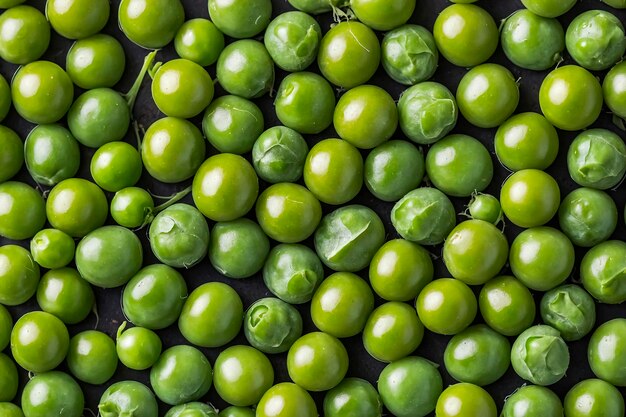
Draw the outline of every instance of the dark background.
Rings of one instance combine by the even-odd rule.
[[[260,274],[244,280],[228,279],[217,273],[206,259],[198,265],[182,272],[186,278],[189,291],[208,281],[223,281],[235,288],[240,295],[246,308],[257,299],[271,295],[264,285]],[[118,327],[124,320],[120,305],[121,288],[105,290],[95,288],[99,317],[99,323],[93,313],[81,324],[69,327],[71,336],[83,330],[96,328],[114,338]],[[510,69],[520,80],[521,99],[516,113],[527,111],[539,112],[538,92],[542,79],[548,73],[523,70],[509,63],[500,47],[489,61],[499,63]],[[125,75],[115,89],[124,92],[128,90],[140,68],[147,51],[129,42],[118,28],[117,19],[118,0],[112,0],[110,21],[103,31],[116,37],[124,46],[127,59]],[[359,336],[342,340],[349,351],[350,361],[348,376],[362,377],[375,384],[384,364],[372,359],[364,349]],[[571,364],[566,377],[551,387],[561,398],[575,383],[592,376],[586,357],[588,337],[570,344]],[[480,129],[472,126],[461,117],[453,133],[465,133],[480,139],[491,152],[495,171],[493,181],[486,191],[498,196],[500,186],[509,173],[498,162],[493,151],[493,137],[496,129]],[[148,372],[131,371],[119,364],[116,374],[106,385],[98,386],[81,383],[86,399],[86,407],[97,413],[97,406],[101,393],[113,382],[130,379],[149,384]],[[578,186],[569,178],[565,161],[568,145],[577,133],[559,131],[560,148],[557,160],[547,171],[559,182],[562,197]],[[445,386],[455,382],[446,372],[443,366],[443,353],[449,337],[436,335],[426,331],[423,341],[414,353],[439,363]],[[150,80],[145,79],[134,110],[134,118],[145,128],[162,116],[150,98]],[[452,3],[445,0],[419,0],[410,22],[424,26],[431,30],[438,13]],[[486,388],[493,396],[500,411],[505,397],[525,382],[510,368],[504,377]],[[388,240],[397,237],[388,217],[393,204],[378,201],[364,188],[353,201],[373,208],[385,222]],[[487,10],[498,23],[516,10],[523,7],[519,0],[479,0],[477,4]],[[433,79],[444,84],[454,93],[460,79],[468,70],[451,65],[440,56],[440,65]],[[609,10],[625,22],[626,11],[613,9],[596,0],[580,0],[570,12],[559,18],[565,30],[570,21],[583,11],[596,8]],[[51,60],[64,67],[66,54],[72,42],[53,32],[50,47],[42,59]],[[189,185],[191,181],[174,185],[160,184],[145,172],[139,184],[156,195],[171,195]],[[624,240],[625,232],[623,212],[626,198],[624,184],[609,192],[618,205],[619,216],[618,227],[612,238]],[[397,100],[400,94],[406,87],[392,81],[384,72],[381,65],[370,83],[382,86]],[[626,316],[625,305],[609,305],[597,304],[597,325],[612,318]],[[198,17],[208,18],[207,0],[182,0],[187,19]],[[4,123],[15,130],[24,138],[34,126],[18,117],[13,108]],[[279,123],[273,111],[272,97],[266,96],[255,101],[264,112],[266,129]],[[165,348],[186,342],[174,325],[159,332]],[[275,383],[289,380],[285,363],[286,354],[270,355],[276,374]],[[612,123],[611,115],[605,107],[600,118],[593,126],[611,129],[624,137],[624,133]],[[89,162],[94,150],[81,146],[82,157],[79,175],[90,179]],[[434,257],[436,277],[449,276],[440,258],[441,246],[429,247]],[[147,228],[137,232],[144,245],[144,265],[157,263],[147,242]],[[14,320],[29,310],[39,309],[34,298],[21,306],[9,308]],[[332,127],[318,135],[305,135],[309,146],[324,138],[337,137]],[[309,303],[298,307],[305,321],[305,332],[315,331],[309,315]],[[273,0],[273,16],[292,9],[286,0]],[[170,45],[159,52],[156,60],[165,61],[176,57],[174,46]],[[226,406],[213,389],[203,399],[221,409]],[[10,81],[17,66],[1,62],[0,73]],[[578,266],[585,251],[577,247],[576,266],[568,282],[578,282]],[[332,13],[327,13],[317,17],[325,33],[332,22]],[[505,232],[510,242],[521,230],[507,222]],[[201,349],[213,363],[221,349]],[[469,199],[452,199],[458,212],[463,211]],[[25,168],[16,178],[34,185]],[[43,11],[45,0],[32,0],[27,2]],[[28,241],[12,242],[0,237],[0,244],[17,243],[28,248]],[[321,415],[323,393],[314,394]],[[242,331],[231,344],[246,344]],[[277,69],[275,89],[286,73]],[[27,381],[27,374],[23,370],[20,377],[21,387]],[[563,65],[574,63],[565,51]],[[135,144],[130,130],[125,140]],[[218,153],[208,145],[207,156]],[[216,97],[225,93],[217,84]],[[215,67],[207,67],[211,76],[215,77]],[[324,214],[332,211],[333,207],[324,205]],[[192,120],[200,128],[201,116]],[[320,72],[314,63],[308,70]],[[553,219],[549,224],[558,228],[558,222]],[[367,271],[363,270],[360,275],[367,280]],[[395,137],[404,138],[399,128]],[[538,306],[541,294],[534,294]],[[60,369],[67,371],[66,364],[61,364]],[[161,403],[161,413],[168,409]],[[605,72],[596,73],[601,80]],[[183,201],[192,203],[190,195]],[[473,287],[477,295],[481,287]],[[83,92],[76,87],[76,96]],[[503,273],[511,273],[507,266]],[[479,315],[475,323],[483,321]],[[4,352],[11,355],[9,347]],[[377,33],[381,40],[384,33]],[[49,188],[38,187],[44,192]],[[262,190],[268,184],[261,183]],[[541,321],[538,313],[536,323]],[[383,300],[377,299],[378,306]],[[312,245],[311,239],[305,243]]]

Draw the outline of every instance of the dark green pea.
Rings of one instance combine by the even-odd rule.
[[[60,125],[37,125],[28,135],[24,144],[24,158],[28,172],[37,183],[49,186],[53,186],[66,179],[74,177],[78,171],[80,163],[80,152],[78,143],[70,131]]]
[[[132,231],[120,226],[103,226],[91,232],[81,240],[77,246],[75,263],[79,272],[84,279],[93,285],[104,288],[114,288],[125,284],[138,272],[141,267],[143,259],[142,245],[138,237]]]
[[[574,341],[582,338],[589,333],[595,324],[596,314],[595,304],[592,298],[587,292],[577,285],[563,285],[552,290],[544,294],[541,300],[540,307],[542,319],[545,323],[559,330],[561,335],[565,341]]]
[[[0,57],[7,62],[14,64],[27,64],[40,58],[48,48],[50,40],[50,25],[43,14],[38,10],[31,6],[21,5],[23,6],[12,7],[5,11],[0,16],[0,30],[3,34],[0,38]]]
[[[580,277],[585,288],[594,298],[603,303],[614,304],[619,304],[626,301],[626,243],[618,240],[609,240],[593,247],[586,253],[581,262],[580,269]]]
[[[267,26],[270,20],[272,12],[272,2],[269,0],[237,0],[226,2],[218,0],[209,0],[208,5],[210,18],[223,33],[233,38],[252,38],[264,30]]]
[[[255,141],[263,131],[264,119],[262,112],[256,104],[244,98],[232,95],[227,95],[216,98],[205,111],[202,123],[202,129],[209,143],[220,152],[243,154],[252,150]]]
[[[6,417],[24,417],[24,415],[21,408],[11,403],[7,402],[0,402],[0,414],[1,414]]]
[[[195,18],[187,21],[180,27],[174,40],[175,50],[180,57],[195,62],[204,67],[214,64],[217,60],[225,45],[224,36],[214,23],[209,20],[201,18]]]
[[[428,187],[422,187],[409,192],[396,203],[391,212],[391,221],[398,234],[407,240],[425,245],[435,245],[443,242],[456,223],[456,213],[451,201],[447,196],[437,189]]]
[[[67,358],[68,368],[75,377],[79,380],[90,384],[99,385],[104,383],[114,376],[118,363],[118,359],[114,342],[109,336],[102,332],[93,330],[88,330],[77,334],[71,338]]]
[[[190,268],[199,262],[206,256],[209,243],[209,229],[205,219],[197,209],[189,204],[177,203],[160,212],[152,221],[149,232],[150,245],[153,252],[160,261],[167,265],[178,268]]]
[[[5,354],[0,353],[0,402],[8,402],[13,400],[17,394],[18,388],[18,375],[17,368],[13,360]]]
[[[0,9],[8,9],[16,6],[25,2],[27,0],[0,0]]]
[[[503,212],[499,200],[495,197],[493,195],[480,193],[476,193],[472,197],[468,206],[468,210],[469,216],[473,219],[486,221],[495,225],[501,221],[503,217]]]
[[[119,27],[129,40],[142,47],[148,49],[155,49],[164,47],[172,41],[181,25],[183,24],[185,15],[183,6],[179,0],[152,0],[149,5],[143,0],[122,0],[119,5],[118,14]]]
[[[258,176],[264,180],[271,183],[292,182],[299,180],[302,175],[307,154],[309,150],[306,142],[302,136],[296,131],[290,128],[283,126],[274,126],[264,131],[255,141],[252,150],[252,157],[253,165]]]
[[[564,400],[565,415],[569,417],[596,417],[600,416],[613,417],[618,417],[624,415],[625,411],[624,397],[617,388],[604,380],[596,379],[586,379],[573,386],[567,393]]]
[[[70,47],[66,57],[66,71],[74,83],[78,86],[84,89],[89,89],[102,88],[106,87],[111,88],[119,82],[124,72],[126,61],[124,50],[121,44],[114,37],[104,34],[97,34],[90,37],[78,40]]]
[[[0,271],[0,304],[11,306],[22,304],[32,297],[36,292],[40,277],[40,272],[39,267],[35,262],[28,251],[20,246],[8,244],[0,247],[0,263],[3,267]]]
[[[626,2],[623,0],[602,0],[602,2],[614,8],[618,9],[622,9],[626,8]]]
[[[191,402],[189,403],[183,404],[175,406],[169,409],[165,416],[166,417],[185,417],[189,416],[198,417],[218,417],[217,410],[211,405],[198,402]]]
[[[607,74],[604,78],[602,86],[603,90],[604,101],[609,109],[616,115],[622,118],[626,118],[626,89],[624,86],[626,67],[626,63],[622,62],[614,66]]]
[[[322,32],[320,26],[314,18],[303,12],[295,11],[282,13],[271,21],[264,34],[264,43],[270,55],[278,67],[288,72],[302,71],[311,65],[316,59],[320,41],[322,37]]]
[[[458,116],[458,109],[454,96],[444,85],[434,82],[422,82],[409,88],[402,93],[398,102],[399,125],[405,135],[413,141],[419,144],[432,144],[445,136],[455,127]]]
[[[380,396],[374,387],[368,381],[358,378],[346,378],[341,383],[331,390],[326,393],[323,404],[325,417],[382,417],[382,404]]]
[[[4,182],[10,179],[20,171],[24,161],[24,146],[19,136],[12,129],[0,125],[0,147],[3,151],[0,155],[0,183]]]
[[[247,99],[261,97],[270,91],[274,82],[274,64],[267,50],[260,41],[246,39],[233,42],[224,48],[217,61],[216,76],[220,84],[228,93],[240,96]]]
[[[222,274],[231,278],[247,278],[260,271],[270,250],[270,241],[258,224],[246,218],[242,218],[228,222],[217,222],[212,230],[209,246],[209,259],[213,267]]]
[[[43,228],[46,220],[45,209],[45,204],[42,195],[35,189],[25,183],[14,181],[10,181],[0,184],[0,235],[9,239],[16,240],[23,240],[32,237]]]
[[[0,305],[0,351],[3,351],[9,344],[10,340],[10,336],[11,330],[13,326],[13,320],[8,310],[2,305]]]
[[[98,186],[107,191],[116,192],[124,188],[135,185],[140,178],[142,170],[141,157],[136,148],[125,142],[116,141],[107,143],[102,146],[96,151],[92,157],[90,167],[90,172],[92,177]]]
[[[0,75],[0,121],[5,119],[11,107],[12,100],[11,97],[11,92],[10,87],[7,81],[4,77]]]
[[[76,269],[70,268],[51,269],[42,276],[37,289],[36,297],[39,307],[44,311],[54,315],[67,324],[76,324],[84,320],[94,308],[95,298],[93,290],[89,283],[82,278]]]
[[[219,417],[255,417],[255,410],[251,408],[244,407],[230,406],[220,411]],[[210,415],[206,417],[211,417]]]
[[[335,210],[324,217],[315,233],[314,240],[316,252],[324,264],[333,270],[351,272],[358,271],[368,266],[375,253],[385,241],[385,229],[383,223],[375,212],[369,208],[361,205],[348,205]]]
[[[279,244],[270,251],[263,269],[263,279],[266,286],[272,293],[285,302],[292,304],[302,304],[311,300],[315,291],[323,279],[324,275],[322,263],[314,251],[304,245],[296,244]]]
[[[429,30],[422,26],[412,24],[408,24],[399,27],[385,34],[382,43],[382,58],[381,62],[386,73],[397,82],[406,85],[415,85],[432,77],[437,69],[439,56],[433,35]]]
[[[531,385],[526,385],[519,388],[506,398],[502,411],[501,417],[563,417],[563,406],[560,399],[554,392],[547,388],[541,386]]]
[[[115,383],[108,387],[101,397],[98,406],[98,411],[102,417],[118,417],[124,413],[132,415],[134,417],[158,417],[158,405],[154,395],[151,390],[140,382],[132,381],[121,381]]]
[[[142,188],[136,187],[127,187],[115,193],[111,203],[110,209],[111,215],[117,224],[129,228],[138,228],[147,223],[151,218],[155,205],[151,194]]]
[[[161,340],[157,334],[151,330],[141,327],[133,327],[124,331],[125,322],[118,331],[116,343],[116,351],[119,358],[120,362],[130,369],[137,370],[144,370],[149,368],[157,361],[161,354],[162,344]]]
[[[514,342],[511,351],[511,363],[516,373],[522,378],[535,384],[544,386],[554,384],[563,378],[568,368],[570,356],[567,345],[560,336],[559,331],[549,326],[543,325],[536,325],[521,333]]]
[[[249,343],[256,348],[264,353],[273,354],[286,352],[291,346],[302,334],[303,323],[300,313],[291,305],[277,298],[268,297],[258,300],[249,307],[245,314],[244,321],[244,334]]]
[[[580,188],[573,191],[564,198],[559,208],[559,224],[561,229],[576,246],[591,247],[609,238],[613,233],[617,224],[617,208],[614,201],[609,195],[602,191],[591,188]]]
[[[178,319],[187,295],[187,287],[184,279],[180,273],[167,265],[155,264],[143,268],[133,276],[124,289],[122,296],[122,310],[126,318],[135,325],[149,329],[162,329],[171,325]]]
[[[25,416],[32,417],[46,417],[52,415],[62,415],[65,417],[79,417],[83,415],[84,401],[84,395],[79,385],[72,377],[65,373],[56,371],[38,374],[31,378],[26,384],[22,393],[21,404]]]

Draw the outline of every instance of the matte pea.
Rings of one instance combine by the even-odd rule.
[[[286,352],[291,346],[302,334],[303,325],[302,318],[298,310],[291,305],[277,298],[268,297],[255,301],[248,309],[245,314],[244,321],[244,333],[246,338],[251,345],[264,353],[273,354]]]
[[[511,354],[511,363],[516,373],[522,378],[535,384],[544,386],[554,384],[563,378],[568,368],[570,359],[568,347],[561,337],[558,330],[546,325],[537,325],[529,328],[520,334],[512,345]]]
[[[397,82],[406,85],[414,85],[427,80],[433,76],[438,66],[439,55],[433,35],[429,30],[422,26],[411,24],[407,24],[396,28],[385,34],[382,43],[382,54],[381,63],[386,73]]]
[[[565,341],[574,341],[582,338],[591,331],[595,324],[596,318],[596,309],[595,304],[591,296],[583,289],[576,285],[571,284],[558,287],[544,294],[541,300],[540,307],[541,316],[544,323],[549,325],[560,331],[561,335]]]
[[[316,59],[322,34],[320,26],[314,18],[303,12],[297,11],[289,11],[281,14],[274,18],[269,24],[264,34],[264,43],[270,55],[277,66],[286,71],[294,72],[303,70],[310,66]]]
[[[302,175],[307,154],[309,150],[308,146],[301,134],[290,128],[283,126],[274,126],[261,133],[256,140],[252,148],[252,159],[253,165],[258,176],[262,179],[270,183],[293,182],[299,180]]]
[[[614,201],[609,195],[602,191],[590,188],[580,188],[573,191],[564,198],[559,209],[559,224],[561,229],[576,246],[591,247],[609,238],[613,233],[617,224],[617,208]]]

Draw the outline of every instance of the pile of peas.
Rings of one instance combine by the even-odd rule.
[[[0,0],[0,171],[0,417],[318,417],[623,417],[626,380],[626,240],[624,218],[626,80],[625,0],[507,0],[207,0],[89,0]]]

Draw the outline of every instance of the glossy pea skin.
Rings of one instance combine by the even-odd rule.
[[[626,49],[626,38],[623,25],[617,17],[608,11],[598,10],[590,10],[578,15],[568,26],[565,39],[568,52],[576,62],[585,68],[596,71],[608,69],[622,58]]]
[[[616,240],[609,240],[593,247],[586,253],[581,262],[580,271],[580,277],[583,285],[588,292],[596,299],[601,302],[611,304],[618,304],[626,301],[626,285],[624,281],[624,257],[626,253],[626,243]]]
[[[387,31],[394,29],[406,23],[413,13],[416,4],[416,0],[402,0],[389,3],[382,0],[354,0],[349,3],[351,8],[358,20],[374,30]]]
[[[434,411],[437,400],[443,389],[443,383],[442,378],[435,364],[421,357],[415,356],[409,356],[387,365],[382,371],[378,380],[378,390],[386,408],[398,417],[423,417]]]
[[[178,55],[182,58],[190,60],[204,67],[214,64],[218,58],[225,45],[224,36],[214,23],[207,19],[199,18],[195,18],[186,21],[179,29],[175,37],[174,42],[175,49]]]
[[[559,397],[552,391],[548,388],[534,385],[526,385],[519,388],[506,399],[502,411],[501,417],[563,417],[563,406]]]
[[[23,143],[19,136],[12,129],[0,125],[0,147],[4,150],[0,155],[0,183],[4,182],[10,179],[20,171],[24,161],[24,148]]]
[[[469,285],[482,285],[497,274],[505,265],[509,250],[509,246],[505,236],[497,227],[488,222],[480,220],[466,220],[455,227],[447,237],[443,247],[443,257],[445,265],[453,277],[462,281]]]
[[[94,154],[91,159],[90,168],[91,175],[98,186],[107,191],[112,192],[116,192],[122,189],[135,185],[140,178],[142,171],[141,157],[136,148],[125,142],[116,141],[107,143],[100,147]]]
[[[614,8],[618,9],[622,9],[626,8],[626,3],[622,0],[602,0],[602,2]]]
[[[48,61],[35,61],[20,67],[14,76],[11,85],[11,89],[13,105],[20,116],[30,122],[36,124],[47,124],[57,122],[66,114],[72,105],[74,89],[71,80],[65,71],[56,64]]]
[[[342,95],[335,108],[333,119],[333,124],[336,131],[341,138],[358,148],[365,149],[371,149],[389,140],[396,130],[398,123],[398,116],[395,102],[389,93],[376,85],[361,85],[351,89]]]
[[[520,377],[537,385],[545,386],[554,384],[563,378],[569,365],[569,353],[567,344],[562,339],[558,330],[546,325],[537,325],[529,328],[520,334],[512,345],[511,354],[511,363],[515,371]]]
[[[46,3],[46,16],[54,30],[63,37],[70,39],[82,39],[94,35],[104,28],[109,18],[110,10],[110,5],[108,1],[104,0],[72,0],[68,1],[58,0],[48,0]]]
[[[575,4],[577,0],[522,0],[523,5],[532,12],[540,16],[552,18],[560,16],[564,14],[572,8]]]
[[[151,329],[163,329],[176,322],[182,309],[187,293],[187,287],[184,279],[178,271],[166,265],[154,264],[142,268],[138,273],[134,275],[125,287],[122,294],[122,310],[126,318],[135,325]]]
[[[46,417],[52,415],[61,415],[69,417],[79,417],[83,414],[84,400],[84,396],[79,385],[72,377],[65,373],[57,371],[53,371],[35,375],[27,382],[22,393],[21,404],[25,416],[32,417]]]
[[[603,99],[602,94],[602,89],[598,80],[588,71],[581,67],[573,65],[567,65],[558,68],[549,73],[544,79],[539,90],[539,101],[542,112],[551,124],[560,129],[571,131],[582,130],[595,122],[601,111]]]
[[[264,34],[264,43],[270,55],[277,66],[286,71],[294,72],[303,70],[310,66],[316,59],[320,41],[322,37],[322,32],[320,26],[314,18],[303,12],[299,11],[290,11],[279,15],[271,21]]]
[[[251,345],[262,352],[270,354],[281,353],[286,352],[291,346],[302,334],[303,323],[300,313],[291,305],[277,298],[268,297],[255,301],[248,309],[245,314],[244,321],[244,333],[246,338]]]
[[[620,183],[626,172],[626,144],[617,134],[605,129],[595,128],[579,133],[569,147],[567,155],[567,161],[568,171],[572,179],[581,186],[605,190],[613,187]]]
[[[459,333],[470,325],[473,321],[477,312],[477,304],[476,297],[468,286],[461,281],[450,278],[441,278],[433,281],[425,286],[419,295],[416,301],[416,309],[420,320],[427,329],[435,333],[447,335],[453,335]]]
[[[210,282],[197,287],[186,300],[179,318],[178,325],[181,333],[189,342],[202,347],[219,347],[228,343],[238,334],[242,324],[244,314],[242,301],[236,291],[226,284],[218,282]]]
[[[586,379],[573,386],[567,393],[564,400],[565,415],[568,417],[595,417],[599,416],[614,417],[618,417],[624,415],[625,410],[624,399],[620,392],[616,387],[605,381],[598,379]]]
[[[176,405],[198,400],[206,394],[212,385],[213,377],[212,367],[205,355],[195,347],[184,345],[178,345],[165,350],[150,370],[150,385],[159,399],[167,404]]]
[[[0,412],[3,416],[10,417],[24,417],[24,415],[21,408],[20,408],[12,403],[6,402],[0,402]]]
[[[257,198],[259,189],[258,178],[251,164],[243,157],[232,154],[224,153],[209,157],[198,169],[193,180],[192,194],[195,205],[205,216],[214,221],[227,221],[234,220],[245,215],[254,205]]]
[[[287,382],[283,382],[275,385],[264,394],[256,408],[256,417],[288,417],[292,416],[305,417],[317,417],[318,413],[315,401],[306,390],[295,384]]]
[[[274,82],[274,64],[265,46],[260,41],[245,39],[228,44],[221,53],[217,61],[216,76],[223,89],[230,94],[237,95],[248,99],[261,97],[270,91]]]
[[[38,311],[31,311],[21,316],[16,322],[11,333],[11,352],[14,359],[23,369],[36,373],[46,372],[55,368],[65,359],[69,346],[69,332],[61,320],[49,313]]]
[[[66,71],[74,83],[81,88],[86,89],[102,88],[106,87],[111,88],[119,82],[124,72],[126,64],[126,59],[124,50],[121,44],[112,36],[105,34],[97,34],[86,38],[78,40],[70,47],[66,57]]]
[[[441,139],[455,127],[458,116],[458,109],[454,96],[444,85],[434,82],[423,82],[410,87],[401,94],[398,104],[399,125],[404,134],[411,140],[419,144],[431,144]]]
[[[42,229],[46,220],[45,209],[45,204],[42,196],[36,189],[25,183],[14,181],[8,181],[0,184],[0,236],[15,240],[24,240],[32,237]]]
[[[144,370],[149,368],[159,359],[162,349],[162,344],[161,340],[157,334],[151,330],[141,327],[133,327],[122,332],[118,332],[116,343],[116,352],[121,363],[130,369],[137,370]]]
[[[283,243],[296,243],[304,240],[311,236],[320,223],[322,213],[320,204],[316,197],[306,188],[298,184],[290,183],[279,183],[269,186],[257,199],[255,211],[258,222],[265,233],[271,238]]]
[[[315,134],[319,133],[331,125],[336,102],[334,90],[326,79],[318,74],[310,72],[303,71],[286,75],[280,83],[274,102],[276,115],[282,124],[302,134]]]
[[[436,413],[437,417],[457,417],[466,416],[497,417],[497,411],[495,403],[489,392],[476,385],[468,383],[461,383],[452,385],[445,389],[437,400],[436,409]]]
[[[165,416],[166,417],[184,417],[190,415],[197,417],[218,417],[217,411],[212,405],[199,402],[189,402],[189,403],[178,405],[173,407],[169,409]]]
[[[231,278],[248,278],[260,271],[270,250],[270,241],[259,225],[251,220],[243,218],[232,221],[216,223],[212,230],[208,253],[211,264],[220,273]]]
[[[576,246],[591,247],[609,238],[613,233],[617,224],[617,208],[614,201],[609,195],[602,191],[590,188],[579,188],[568,194],[561,203],[559,210],[559,223],[561,229]]]
[[[48,48],[50,40],[50,25],[43,14],[38,10],[31,6],[21,5],[23,6],[12,7],[2,13],[0,17],[0,30],[2,34],[0,37],[0,57],[7,62],[14,64],[27,64],[40,58]]]
[[[422,26],[411,24],[405,24],[385,34],[381,45],[382,51],[381,63],[386,73],[396,82],[410,86],[424,81],[433,76],[438,64],[439,55],[432,32]]]
[[[313,332],[300,337],[289,349],[287,357],[287,368],[290,378],[301,387],[309,391],[324,391],[334,388],[342,381],[348,369],[349,358],[345,347],[338,339],[326,333],[320,332]]]
[[[453,134],[439,141],[430,147],[425,160],[426,173],[434,186],[450,196],[459,197],[468,197],[474,192],[484,190],[491,182],[493,175],[493,164],[489,152],[482,143],[473,137],[461,134]]]
[[[151,176],[157,180],[166,183],[174,183],[181,182],[193,177],[205,158],[206,144],[201,132],[197,127],[187,120],[169,117],[165,117],[154,122],[147,130],[143,138],[141,153],[143,165]]]
[[[360,205],[348,205],[335,210],[324,217],[314,235],[314,243],[316,252],[324,264],[335,271],[355,272],[367,267],[376,252],[385,241],[385,230],[384,225],[378,215],[370,208]]]
[[[132,413],[133,417],[158,417],[158,404],[151,390],[140,382],[132,381],[121,381],[115,383],[108,387],[102,395],[98,407],[98,411],[102,417],[117,417],[123,413]]]
[[[111,216],[118,225],[133,229],[141,227],[151,215],[154,208],[154,201],[150,193],[142,188],[136,187],[127,187],[115,193],[114,197],[111,201],[110,210]]]
[[[95,298],[93,290],[89,284],[80,275],[74,268],[61,268],[51,270],[45,273],[40,280],[36,295],[38,305],[44,311],[53,314],[67,324],[76,324],[84,320],[92,310],[95,302]]]
[[[379,64],[381,53],[380,43],[372,29],[362,23],[355,21],[348,21],[339,23],[328,31],[323,37],[321,42],[317,60],[322,75],[333,84],[348,89],[366,83],[375,73]]]
[[[73,336],[70,342],[67,358],[68,367],[72,374],[79,380],[91,384],[97,385],[102,384],[109,380],[114,374],[117,368],[118,360],[114,341],[109,336],[102,332],[93,330],[87,330]]]
[[[263,279],[266,286],[272,293],[285,302],[292,304],[302,304],[311,300],[315,291],[325,277],[322,263],[314,251],[306,246],[298,244],[280,244],[271,249],[263,268]]]
[[[517,279],[511,276],[499,276],[487,282],[480,291],[479,298],[479,306],[481,315],[488,325],[499,333],[506,336],[516,336],[531,326],[534,321],[536,311],[534,299],[528,288]]]
[[[499,200],[493,195],[481,193],[476,193],[471,199],[467,207],[467,211],[470,217],[475,220],[481,220],[486,221],[492,224],[497,224],[502,220],[503,214]]]
[[[8,9],[16,6],[25,2],[27,0],[1,0],[0,3],[0,8],[3,9]]]
[[[52,187],[63,180],[74,177],[78,171],[80,163],[80,152],[78,143],[70,131],[60,125],[53,124],[36,126],[27,137],[24,144],[24,161],[29,174],[37,183]]]
[[[17,368],[13,360],[8,356],[0,352],[0,402],[8,402],[13,400],[17,394],[18,388],[18,375]]]
[[[570,284],[558,287],[544,294],[541,300],[540,307],[541,316],[544,323],[549,325],[560,331],[562,338],[566,341],[574,341],[582,338],[591,331],[595,324],[596,316],[596,310],[593,298],[583,289],[576,285]]]
[[[472,67],[487,61],[495,51],[498,44],[499,33],[496,25],[490,14],[482,8],[472,4],[454,4],[444,9],[438,16],[434,24],[433,33],[438,50],[448,61],[457,66],[466,67]]]
[[[2,351],[9,345],[10,341],[10,336],[11,330],[13,326],[13,320],[9,312],[6,307],[0,305],[0,351]]]
[[[503,212],[508,219],[517,226],[528,228],[542,225],[548,222],[557,213],[560,201],[560,189],[554,178],[545,172],[535,169],[526,169],[515,172],[505,180],[500,191],[500,200]]]
[[[263,131],[264,119],[262,112],[256,104],[244,98],[232,95],[227,95],[216,98],[209,106],[204,113],[202,124],[202,129],[209,143],[220,152],[243,154],[249,152],[257,139]]]
[[[444,361],[447,372],[457,381],[471,383],[481,386],[492,384],[501,378],[507,370],[510,364],[510,344],[508,339],[485,325],[479,324],[468,328],[454,336],[448,343],[444,352]]]
[[[232,2],[222,2],[218,0],[208,0],[208,6],[209,14],[211,19],[218,28],[226,35],[237,39],[254,37],[264,30],[269,24],[272,12],[272,4],[270,0],[236,0]]]
[[[152,2],[147,7],[144,0],[122,0],[119,5],[118,14],[119,27],[129,40],[142,47],[148,49],[155,49],[164,47],[173,40],[180,26],[183,24],[185,16],[183,6],[179,0],[157,0]]]
[[[424,333],[424,328],[415,311],[411,306],[405,303],[392,301],[382,304],[371,313],[364,328],[362,337],[364,346],[369,355],[381,362],[392,362],[397,361],[409,355],[421,344]]]
[[[6,306],[13,306],[21,304],[25,302],[35,294],[40,278],[40,273],[39,266],[36,264],[28,250],[16,245],[9,244],[0,246],[0,303]]]
[[[598,377],[618,387],[622,387],[626,386],[626,319],[622,318],[617,318],[604,323],[595,330],[591,337],[588,347],[588,360],[593,373]]]
[[[501,44],[506,56],[512,63],[521,68],[538,71],[546,70],[556,65],[561,58],[565,45],[565,36],[563,28],[557,19],[541,17],[527,9],[520,9],[507,18],[501,30]]]
[[[301,134],[290,128],[283,126],[275,126],[266,130],[260,134],[254,143],[252,149],[252,159],[253,165],[258,176],[265,181],[270,183],[291,182],[297,181],[302,175],[307,154],[309,150],[308,146]]]
[[[407,141],[393,140],[375,147],[368,155],[364,164],[364,178],[365,184],[369,191],[377,198],[384,201],[393,202],[397,201],[410,191],[418,187],[424,177],[425,169],[424,156],[422,150]]]
[[[382,403],[377,391],[369,382],[359,378],[346,378],[341,383],[325,394],[323,405],[325,417],[382,417]]]
[[[426,284],[432,281],[434,272],[433,262],[429,253],[418,244],[402,239],[393,239],[382,245],[373,257],[369,267],[369,279],[372,289],[382,298],[388,301],[409,301],[415,298]]]
[[[289,4],[293,7],[299,10],[307,13],[312,15],[316,15],[331,11],[335,8],[343,7],[347,6],[349,2],[346,0],[288,0]]]
[[[617,117],[626,118],[626,63],[621,62],[617,64],[608,72],[604,78],[602,86],[603,90],[604,101],[607,106]]]

